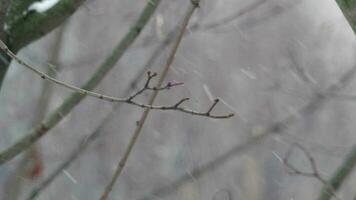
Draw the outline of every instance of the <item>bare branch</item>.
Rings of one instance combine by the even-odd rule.
[[[311,155],[304,147],[297,143],[293,143],[289,149],[288,150],[285,156],[282,160],[282,162],[286,168],[286,171],[291,175],[301,175],[310,177],[319,176],[319,173],[314,159]],[[307,158],[308,159],[312,169],[312,172],[306,172],[298,169],[289,162],[291,155],[296,149],[298,149],[302,151],[303,153]]]
[[[322,183],[327,190],[326,192],[330,195],[335,197],[336,199],[340,200],[341,198],[336,195],[336,191],[335,190],[321,175],[316,164],[315,160],[308,150],[307,151],[304,147],[297,143],[295,143],[291,145],[291,146],[288,150],[285,156],[282,160],[283,165],[285,166],[288,173],[288,174],[292,175],[296,175],[303,176],[316,179],[317,180]],[[289,162],[291,155],[297,149],[301,150],[308,160],[310,165],[311,165],[311,171],[305,171],[301,170],[294,166]]]
[[[219,101],[219,99],[215,99],[213,103],[206,113],[208,116],[209,116],[211,112],[217,104]]]
[[[210,111],[206,113],[199,112],[181,107],[174,106],[177,104],[171,106],[157,106],[145,104],[134,101],[134,98],[141,94],[147,90],[153,90],[153,91],[170,89],[172,87],[177,86],[182,84],[180,83],[174,83],[168,82],[166,86],[162,87],[150,87],[150,81],[158,74],[154,73],[148,72],[148,77],[145,86],[133,95],[125,98],[109,96],[83,89],[52,77],[41,71],[32,66],[26,62],[19,58],[0,40],[0,48],[6,52],[11,58],[20,64],[24,66],[39,76],[43,79],[53,83],[71,90],[80,94],[89,96],[104,100],[111,102],[116,102],[125,103],[137,106],[143,108],[148,108],[156,110],[175,110],[179,111],[193,115],[204,116],[212,118],[220,119],[229,118],[233,116],[233,114],[217,115],[211,115]],[[214,107],[216,104],[214,102]]]
[[[144,111],[139,122],[138,121],[137,126],[124,153],[123,157],[119,161],[116,169],[113,176],[108,184],[105,188],[104,192],[100,199],[101,200],[106,200],[108,197],[112,189],[119,177],[126,164],[132,150],[140,134],[144,124],[148,116],[151,108],[147,107]],[[185,16],[179,33],[173,46],[166,63],[160,76],[157,84],[155,88],[161,88],[164,80],[166,77],[175,57],[176,53],[184,35],[187,26],[194,12],[199,6],[200,0],[191,0],[191,4]],[[154,102],[160,90],[155,90],[151,96],[148,105],[152,105]],[[173,108],[180,110],[185,110],[181,107],[178,107],[185,101],[189,99],[185,98],[174,105]],[[208,116],[203,113],[199,113],[204,116]],[[150,84],[146,82],[147,87]]]

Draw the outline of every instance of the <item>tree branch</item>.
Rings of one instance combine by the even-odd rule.
[[[206,112],[200,112],[184,108],[180,106],[183,102],[189,100],[189,98],[184,98],[176,104],[169,106],[156,106],[140,103],[133,100],[144,92],[148,90],[156,91],[169,89],[175,86],[181,85],[184,83],[179,83],[169,82],[163,87],[158,88],[158,87],[150,87],[151,80],[158,74],[149,72],[148,73],[147,80],[143,88],[138,91],[132,95],[128,97],[116,97],[105,95],[87,90],[73,85],[57,79],[37,69],[29,64],[18,57],[12,52],[9,49],[0,39],[0,48],[7,53],[10,57],[21,65],[25,67],[30,70],[43,79],[55,84],[66,88],[83,95],[88,96],[94,97],[99,99],[111,102],[117,102],[130,104],[136,106],[143,108],[148,108],[156,110],[175,110],[193,115],[203,116],[218,119],[229,118],[233,116],[233,114],[219,115],[212,115],[211,111],[213,107]],[[214,107],[219,102],[217,101],[213,103]]]
[[[282,163],[286,169],[287,173],[291,175],[302,176],[312,178],[314,178],[323,184],[326,193],[327,193],[331,196],[337,198],[335,199],[341,200],[341,198],[336,195],[336,191],[334,189],[322,176],[317,166],[316,162],[314,158],[309,151],[299,144],[294,142],[288,150],[284,158],[282,159],[276,154],[275,154],[277,157]],[[291,164],[289,161],[291,156],[294,151],[299,149],[305,155],[308,160],[311,167],[311,171],[304,171]]]
[[[16,143],[7,149],[0,153],[0,165],[10,160],[20,153],[27,149],[35,142],[43,136],[63,119],[85,96],[85,95],[78,93],[74,93],[68,97],[61,106],[60,106],[41,122],[38,127],[32,129],[21,139]],[[153,14],[159,4],[160,0],[150,0],[147,4],[140,16],[134,25],[121,41],[115,48],[112,53],[96,71],[90,79],[83,85],[82,89],[91,90],[95,88],[101,81],[105,76],[115,65],[127,49],[135,40],[149,20]]]
[[[101,200],[106,200],[113,187],[120,175],[126,164],[132,150],[140,134],[144,124],[148,116],[151,109],[150,108],[146,108],[141,117],[126,149],[123,156],[118,163],[117,167],[112,178],[109,183],[105,188],[104,192],[100,199]],[[176,53],[181,42],[191,17],[196,9],[199,5],[200,0],[191,0],[191,4],[185,16],[180,30],[177,38],[173,46],[169,56],[162,72],[158,81],[156,88],[161,88],[165,78],[174,60]],[[151,96],[148,104],[151,105],[153,104],[160,90],[155,90]],[[178,108],[180,104],[188,99],[183,99],[174,106]],[[215,102],[212,107],[206,112],[208,116],[210,111],[216,104]]]

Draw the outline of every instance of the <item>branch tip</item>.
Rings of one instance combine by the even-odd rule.
[[[182,99],[173,106],[173,108],[177,108],[175,109],[179,108],[180,105],[186,101],[190,100],[190,98],[186,97],[188,98],[184,98]]]
[[[210,107],[206,113],[209,117],[211,112],[212,111],[219,101],[218,97],[217,99],[214,100],[214,102]]]

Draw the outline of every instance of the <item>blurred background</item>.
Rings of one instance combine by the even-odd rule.
[[[329,178],[356,142],[355,130],[356,104],[353,99],[332,97],[313,112],[298,112],[302,107],[310,102],[314,94],[322,91],[339,80],[341,76],[355,65],[356,36],[334,0],[227,0],[221,1],[203,0],[200,7],[193,16],[166,81],[184,81],[184,85],[160,93],[156,103],[166,105],[185,97],[192,97],[185,105],[197,111],[205,111],[217,96],[223,101],[213,110],[218,114],[234,112],[235,116],[229,119],[219,120],[185,114],[173,111],[152,111],[122,174],[110,195],[110,199],[199,200],[279,200],[317,199],[323,184],[315,178],[289,175],[281,160],[294,142],[302,145],[314,159],[320,173],[325,180]],[[128,105],[117,105],[87,96],[66,118],[38,142],[30,154],[42,164],[41,172],[29,178],[26,169],[21,169],[24,154],[0,167],[0,199],[24,199],[35,186],[43,180],[78,147],[81,141],[97,130],[100,134],[87,149],[46,188],[37,197],[42,200],[70,199],[75,200],[98,199],[109,182],[142,113],[142,109]],[[78,86],[85,82],[134,23],[147,1],[113,0],[88,0],[59,28],[20,51],[18,56],[60,79]],[[161,46],[167,37],[173,39],[172,33],[181,22],[190,1],[166,0],[161,2],[156,12],[137,40],[95,91],[113,96],[127,96],[141,87],[145,80],[145,74],[141,75],[137,85],[132,84],[138,75],[148,70],[160,73],[166,61],[171,45]],[[44,116],[61,104],[71,91],[45,82],[20,65],[13,63],[8,72],[0,94],[0,149],[4,150],[20,138]],[[265,128],[294,114],[296,118],[281,134],[271,134],[258,142],[250,144],[246,151],[230,151],[264,132]],[[338,193],[339,199],[349,200],[355,197],[356,176],[351,174]],[[297,150],[290,155],[290,161],[302,170],[311,171],[310,163],[304,153]],[[338,93],[356,95],[356,82],[352,81]],[[202,174],[193,171],[209,165]],[[158,48],[157,58],[147,63]],[[149,92],[139,99],[145,102]]]

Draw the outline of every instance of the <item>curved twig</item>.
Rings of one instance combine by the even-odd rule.
[[[37,69],[29,64],[18,57],[0,40],[0,48],[4,51],[14,60],[39,76],[43,79],[53,83],[71,90],[80,94],[93,97],[111,102],[116,102],[125,103],[137,106],[143,108],[147,108],[155,110],[175,110],[193,115],[203,116],[213,118],[220,119],[229,118],[235,115],[231,113],[230,114],[218,115],[211,114],[211,111],[218,101],[216,101],[210,109],[206,112],[200,112],[185,108],[180,106],[183,102],[179,101],[179,104],[175,104],[171,106],[157,106],[140,103],[133,99],[147,90],[162,90],[169,89],[180,84],[168,82],[166,86],[159,88],[153,88],[149,86],[151,79],[158,75],[154,73],[152,74],[149,72],[147,81],[144,87],[137,92],[133,95],[125,98],[109,96],[87,90],[67,83],[63,81],[57,79]],[[184,102],[190,99],[184,98]]]

